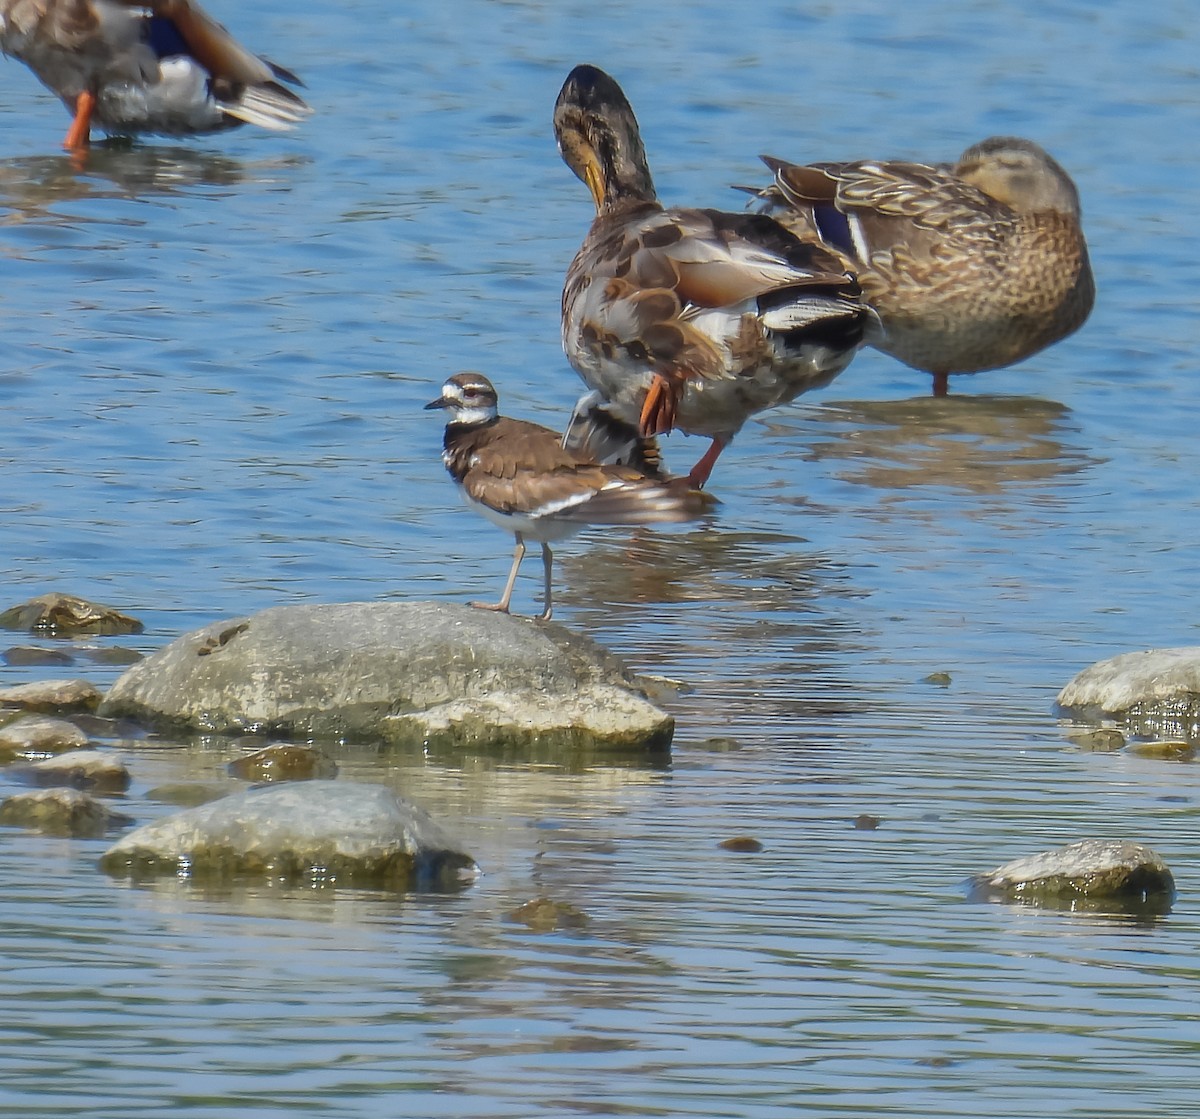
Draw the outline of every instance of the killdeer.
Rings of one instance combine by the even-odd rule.
[[[294,74],[250,53],[192,0],[0,0],[0,49],[26,63],[49,89],[60,97],[74,117],[63,146],[79,153],[88,147],[92,124],[114,134],[158,133],[177,136],[217,131],[246,122],[272,129],[291,128],[312,111],[287,85],[301,84]]]
[[[496,389],[484,375],[465,371],[447,379],[439,396],[424,408],[449,410],[444,439],[443,461],[469,505],[493,523],[512,532],[516,540],[513,563],[502,596],[496,604],[471,603],[478,607],[507,613],[528,537],[541,543],[544,575],[544,621],[552,615],[551,579],[553,555],[548,543],[573,535],[588,524],[635,525],[686,521],[698,517],[712,500],[688,487],[684,479],[656,480],[624,465],[602,465],[565,449],[558,434],[536,423],[498,416]]]
[[[562,342],[569,361],[589,387],[600,392],[616,414],[647,437],[677,428],[711,438],[711,446],[688,474],[694,487],[705,484],[720,453],[752,414],[790,401],[802,392],[828,384],[852,360],[875,316],[860,300],[858,283],[832,251],[817,243],[804,243],[768,215],[664,207],[657,198],[633,110],[615,79],[594,66],[581,65],[569,73],[556,102],[553,123],[563,161],[590,188],[597,214],[567,273],[562,298]]]
[[[1095,289],[1083,232],[1078,191],[1065,170],[1037,144],[1022,138],[994,137],[968,148],[952,167],[896,161],[867,161],[797,165],[764,156],[775,181],[759,194],[765,211],[800,236],[839,253],[843,266],[857,273],[866,299],[881,318],[882,334],[871,343],[906,364],[934,375],[934,395],[946,395],[949,375],[998,368],[1020,361],[1079,329],[1093,308]]]

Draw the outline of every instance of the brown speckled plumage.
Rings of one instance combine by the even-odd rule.
[[[946,376],[1002,367],[1024,359],[1078,329],[1091,311],[1095,294],[1075,185],[1055,160],[1029,140],[998,136],[971,147],[954,166],[932,166],[896,160],[798,165],[763,157],[774,174],[774,184],[759,193],[766,211],[804,240],[822,244],[840,255],[844,267],[857,272],[864,296],[881,318],[882,334],[871,342],[907,364],[935,375],[935,391],[944,391]]]
[[[563,348],[588,387],[601,392],[615,414],[650,435],[678,429],[710,437],[715,445],[692,470],[692,481],[702,485],[719,451],[754,412],[788,402],[802,392],[827,384],[849,364],[874,316],[861,303],[858,283],[835,255],[819,244],[805,244],[767,215],[663,207],[656,197],[634,113],[616,81],[593,66],[578,66],[568,75],[555,106],[554,127],[564,161],[591,190],[597,214],[565,278],[562,307]]]

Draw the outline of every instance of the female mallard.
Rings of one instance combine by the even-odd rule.
[[[1025,139],[997,136],[970,147],[952,167],[893,161],[868,161],[798,165],[763,157],[775,176],[773,185],[759,193],[767,212],[799,236],[838,252],[844,267],[857,273],[865,299],[880,316],[883,336],[870,342],[906,364],[933,374],[935,395],[946,394],[948,375],[998,368],[1021,360],[1079,329],[1092,309],[1095,293],[1075,185],[1060,165],[1038,145]]]
[[[51,91],[60,97],[75,117],[63,144],[69,151],[87,148],[92,124],[114,134],[156,133],[178,136],[215,131],[247,122],[274,129],[288,129],[312,111],[282,83],[301,84],[293,74],[249,53],[192,0],[0,0],[0,50],[25,62]]]
[[[818,244],[805,244],[767,215],[664,208],[657,200],[634,113],[616,81],[594,66],[575,67],[557,98],[553,124],[563,160],[591,190],[597,215],[566,275],[562,306],[563,345],[569,360],[586,383],[602,394],[615,414],[650,436],[675,428],[709,437],[713,444],[688,475],[693,486],[703,486],[721,452],[751,414],[789,401],[804,391],[827,384],[852,360],[874,315],[861,303],[858,284],[834,254]]]

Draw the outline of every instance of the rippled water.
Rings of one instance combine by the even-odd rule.
[[[618,76],[638,110],[660,193],[667,201],[738,207],[728,184],[762,179],[755,157],[952,156],[985,134],[1024,133],[1045,144],[1078,180],[1100,289],[1096,311],[1081,334],[1013,369],[957,380],[951,399],[928,399],[926,378],[869,352],[830,388],[748,426],[714,475],[718,517],[700,530],[586,536],[561,548],[559,616],[648,670],[687,680],[671,766],[576,771],[347,752],[343,775],[391,783],[456,825],[486,872],[456,897],[118,886],[95,872],[100,843],[0,834],[1,1114],[107,1117],[681,1115],[757,1118],[800,1114],[1193,1115],[1199,1050],[1194,765],[1076,748],[1051,713],[1053,694],[1083,664],[1125,649],[1198,642],[1194,612],[1200,261],[1194,220],[1200,38],[1192,6],[1013,2],[787,5],[515,3],[237,7],[211,2],[244,41],[304,75],[317,115],[301,131],[97,150],[82,174],[57,152],[67,117],[19,64],[0,66],[0,457],[4,606],[58,588],[125,608],[146,621],[145,652],[202,623],[279,603],[494,595],[508,567],[509,541],[459,507],[439,462],[440,427],[419,409],[450,371],[478,367],[494,377],[508,411],[557,425],[580,388],[558,349],[560,279],[588,220],[590,199],[557,158],[548,120],[569,66],[593,60]],[[1171,916],[1153,922],[972,904],[961,882],[1000,861],[1089,835],[1149,842],[1174,868],[1181,894]],[[160,810],[145,793],[165,781],[218,779],[237,746],[212,742],[186,750],[125,749],[141,818]],[[586,910],[586,929],[539,935],[504,915],[539,893]],[[116,675],[80,651],[76,671],[104,685]],[[736,856],[716,843],[753,834],[763,852]],[[0,667],[3,684],[46,676],[47,669]],[[687,465],[699,445],[674,437],[668,457]],[[538,584],[532,569],[517,590],[528,609]]]

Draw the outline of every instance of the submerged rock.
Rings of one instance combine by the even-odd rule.
[[[1132,734],[1171,739],[1200,740],[1200,647],[1179,647],[1126,653],[1096,663],[1077,674],[1060,692],[1057,698],[1058,708],[1082,721],[1099,723],[1105,717],[1118,719]]]
[[[337,781],[316,781],[257,786],[145,825],[124,836],[103,855],[100,866],[110,875],[144,880],[162,876],[215,880],[250,879],[393,888],[452,888],[474,879],[478,872],[476,863],[426,812],[381,786]]]
[[[242,780],[261,782],[308,780],[336,777],[338,770],[336,763],[324,753],[308,745],[291,743],[273,743],[229,763],[228,769],[231,775]]]
[[[89,794],[76,789],[64,788],[51,788],[35,791],[18,793],[6,798],[0,806],[0,824],[21,827],[46,834],[82,838],[97,838],[114,829],[132,823],[131,819],[108,808],[105,804]]]
[[[14,707],[33,712],[48,713],[94,712],[101,701],[101,693],[92,683],[81,679],[39,681],[0,689],[0,707]]]
[[[1102,905],[1166,912],[1173,900],[1175,888],[1172,873],[1160,856],[1148,847],[1133,842],[1091,839],[1053,850],[1014,860],[976,878],[972,885],[987,896],[1052,907],[1071,907],[1082,901],[1092,908]]]
[[[585,927],[590,919],[584,911],[569,903],[557,901],[546,897],[537,897],[511,910],[505,917],[508,921],[525,925],[535,932],[548,932],[569,929],[580,929]]]
[[[459,605],[417,602],[277,607],[233,622],[218,623],[185,636],[124,672],[104,699],[100,714],[128,717],[161,730],[363,741],[431,748],[470,748],[498,752],[542,747],[557,751],[644,751],[668,748],[674,720],[647,700],[618,661],[594,642],[562,628]]]
[[[88,743],[88,736],[71,722],[51,717],[30,715],[21,717],[0,728],[0,763],[10,761],[15,758],[61,753],[82,748]]]
[[[85,633],[107,635],[140,634],[144,628],[141,622],[113,608],[60,592],[52,592],[10,608],[0,614],[0,629],[18,630],[28,632],[46,632],[62,635]]]
[[[87,789],[107,793],[124,792],[130,785],[130,774],[123,762],[112,754],[101,750],[74,750],[16,769],[16,775],[42,786],[67,786],[78,789]]]

